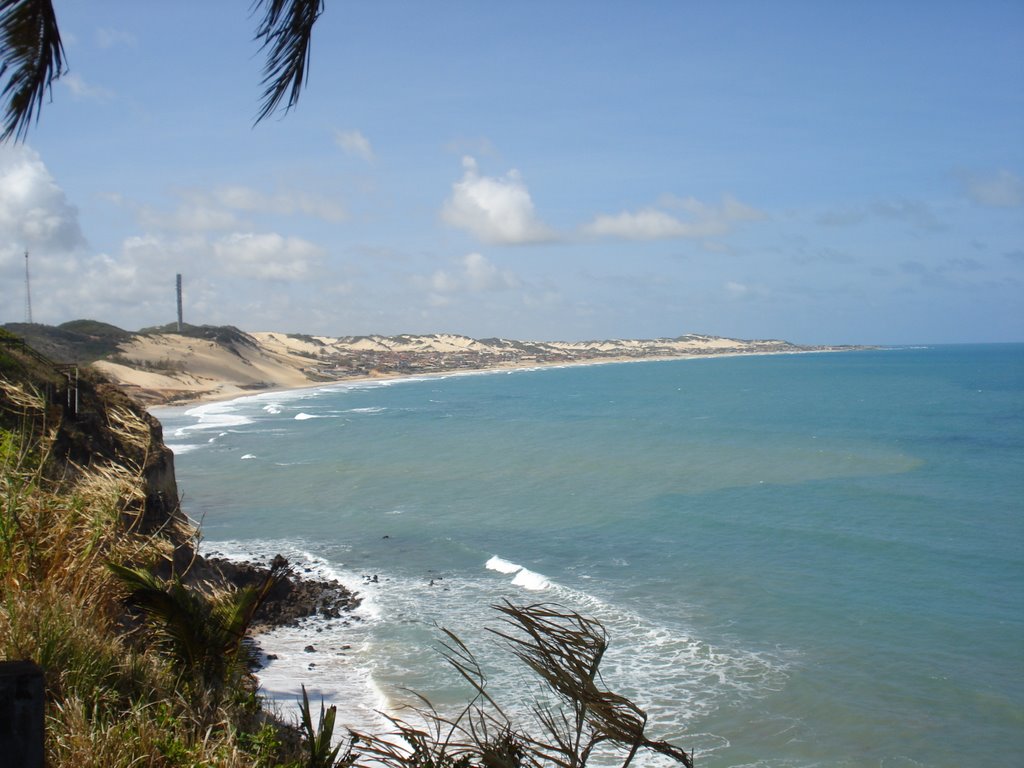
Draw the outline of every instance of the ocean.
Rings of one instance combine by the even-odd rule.
[[[443,626],[467,642],[489,673],[491,689],[511,712],[527,715],[538,692],[528,673],[484,629],[502,626],[493,604],[553,602],[602,621],[612,642],[602,668],[606,687],[631,698],[648,712],[648,733],[694,752],[698,766],[788,768],[819,766],[1011,766],[1024,759],[1024,345],[972,345],[625,363],[388,380],[255,395],[228,402],[155,410],[173,449],[184,510],[202,524],[203,550],[239,558],[284,554],[300,571],[340,578],[364,598],[356,615],[273,632],[260,640],[270,658],[260,676],[265,693],[291,714],[301,685],[339,707],[339,721],[365,730],[383,727],[379,711],[396,712],[418,693],[450,712],[467,694],[439,652]]]

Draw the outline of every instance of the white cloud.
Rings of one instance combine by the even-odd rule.
[[[464,175],[461,180],[454,183],[451,196],[445,203],[440,216],[449,225],[469,232],[484,242],[500,244],[520,244],[552,241],[556,234],[537,218],[529,191],[516,170],[511,170],[502,178],[486,177],[479,174],[476,161],[468,156],[463,158]]]
[[[1004,168],[995,173],[986,175],[965,173],[960,176],[968,197],[973,201],[983,205],[995,207],[1017,207],[1024,204],[1024,180]]]
[[[469,289],[474,292],[508,290],[519,286],[519,280],[512,272],[501,270],[479,253],[470,253],[462,259],[465,281]]]
[[[753,285],[732,281],[727,281],[723,286],[724,291],[729,298],[737,301],[767,297],[770,293],[765,287],[758,285]]]
[[[183,201],[175,210],[168,212],[148,206],[137,207],[137,213],[140,224],[147,229],[167,230],[173,232],[190,233],[216,231],[225,231],[244,227],[245,223],[230,211],[203,204],[197,201]]]
[[[95,38],[97,46],[102,49],[108,49],[116,47],[120,47],[137,48],[138,43],[137,39],[132,33],[112,28],[100,28],[96,30]]]
[[[102,103],[110,100],[115,96],[114,92],[107,89],[89,84],[76,73],[68,73],[61,76],[57,82],[65,87],[71,92],[72,98],[78,101],[84,101]]]
[[[344,220],[348,216],[343,206],[330,199],[314,196],[301,192],[282,192],[269,195],[245,185],[222,186],[212,190],[187,190],[179,193],[179,202],[177,208],[169,212],[149,206],[138,206],[137,211],[141,226],[185,233],[239,230],[251,228],[252,223],[238,217],[238,213],[288,216],[297,214],[332,222]]]
[[[919,201],[902,200],[893,202],[881,201],[874,203],[871,207],[871,212],[878,216],[904,222],[918,229],[927,230],[938,230],[942,228],[942,224],[927,204]]]
[[[19,253],[26,250],[66,254],[85,243],[78,220],[78,211],[67,199],[65,194],[50,174],[37,152],[23,145],[2,145],[0,149],[0,252],[8,250]]]
[[[651,240],[681,238],[706,238],[726,234],[739,222],[765,218],[763,213],[726,195],[718,206],[709,205],[691,197],[679,198],[668,196],[663,199],[658,207],[650,207],[633,212],[625,211],[615,215],[599,215],[582,229],[586,235],[600,237],[615,237],[634,240]],[[664,209],[679,211],[686,216],[681,217]]]
[[[234,233],[219,240],[213,244],[213,254],[219,266],[225,273],[239,277],[273,280],[298,280],[309,276],[311,267],[321,259],[323,252],[318,246],[301,238],[285,237],[275,233],[268,234]]]
[[[635,212],[623,212],[616,215],[598,215],[584,230],[589,234],[600,236],[612,236],[640,240],[661,239],[685,236],[690,232],[688,226],[673,216],[663,211],[649,208]]]
[[[301,214],[328,221],[341,221],[348,217],[343,206],[332,200],[303,193],[291,191],[268,195],[248,187],[240,186],[228,186],[217,189],[209,196],[213,202],[235,210],[284,215]]]
[[[727,281],[723,286],[727,294],[732,298],[737,299],[741,299],[747,296],[751,290],[747,285],[732,281]]]
[[[368,139],[358,130],[345,131],[337,130],[335,133],[335,141],[338,146],[349,155],[356,156],[368,162],[374,160],[374,155],[372,147]]]
[[[428,300],[434,306],[447,306],[454,294],[476,294],[511,290],[521,287],[521,280],[510,270],[502,270],[479,253],[473,252],[459,259],[457,269],[452,271],[438,270],[428,277],[414,278],[414,283],[419,289],[428,291]]]

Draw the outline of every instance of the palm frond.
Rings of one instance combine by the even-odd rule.
[[[562,712],[540,709],[534,711],[556,743],[545,746],[549,760],[559,753],[570,756],[578,753],[584,765],[595,747],[604,742],[610,742],[626,747],[629,751],[623,765],[628,766],[639,748],[654,751],[690,768],[693,760],[685,751],[666,742],[650,740],[645,733],[647,714],[627,698],[602,688],[599,667],[609,643],[605,630],[599,622],[556,605],[542,604],[518,606],[506,601],[495,607],[515,633],[490,629],[522,661],[531,669],[567,704],[572,715],[572,723]],[[583,738],[585,729],[590,732]]]
[[[231,676],[241,670],[248,659],[243,641],[256,612],[273,586],[288,570],[287,560],[277,558],[260,586],[249,586],[212,598],[186,586],[177,576],[165,581],[144,569],[109,563],[108,567],[122,581],[129,591],[127,602],[144,614],[162,644],[180,663],[183,671],[198,674],[203,683],[215,688],[225,684]]]
[[[24,139],[33,120],[38,118],[45,94],[52,89],[52,82],[63,74],[65,57],[55,14],[51,0],[0,0],[0,81],[6,80],[0,93],[5,103],[4,129],[0,141]]]
[[[267,51],[267,59],[264,68],[262,106],[255,122],[260,122],[279,107],[286,94],[288,98],[283,111],[289,111],[297,102],[308,74],[308,69],[311,53],[311,40],[312,28],[324,9],[324,0],[254,0],[252,7],[254,12],[262,10],[263,18],[257,29],[256,40],[261,41],[261,51]]]
[[[159,624],[162,642],[186,669],[195,669],[208,653],[205,631],[211,624],[211,611],[208,603],[186,589],[178,581],[164,582],[143,568],[135,568],[109,562],[108,566],[129,590],[128,603],[144,614],[151,623]]]

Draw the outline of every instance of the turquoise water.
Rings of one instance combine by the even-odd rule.
[[[651,733],[696,751],[699,766],[1000,766],[1020,764],[1024,730],[1024,345],[983,345],[803,355],[722,358],[563,368],[312,389],[157,413],[172,444],[186,511],[201,522],[208,549],[234,555],[282,551],[299,565],[346,579],[366,597],[359,621],[315,623],[266,638],[265,648],[278,656],[263,673],[267,693],[290,703],[302,682],[334,698],[353,724],[372,725],[374,708],[396,708],[414,688],[446,707],[463,696],[437,653],[438,624],[455,630],[478,652],[518,712],[528,710],[533,691],[513,662],[490,643],[481,627],[498,623],[490,605],[504,597],[521,602],[556,601],[602,620],[612,637],[605,682],[649,710]]]

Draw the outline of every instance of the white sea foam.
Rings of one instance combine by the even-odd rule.
[[[355,413],[374,414],[383,412],[388,409],[384,407],[361,407],[359,408],[348,409],[345,413]]]
[[[516,586],[520,586],[531,591],[541,591],[546,590],[551,587],[551,583],[546,577],[541,574],[523,568],[518,571],[511,583]]]
[[[488,570],[515,575],[510,584],[527,590],[545,589],[560,604],[601,622],[612,641],[602,667],[603,678],[611,689],[632,699],[649,713],[651,733],[678,742],[684,733],[688,748],[697,748],[705,755],[722,748],[726,742],[714,734],[694,734],[686,731],[686,724],[715,709],[724,702],[749,697],[757,698],[779,689],[788,676],[789,654],[783,651],[770,655],[734,648],[716,647],[692,635],[678,620],[646,616],[627,606],[607,601],[594,594],[560,584],[495,554],[484,564]],[[637,765],[652,766],[658,763],[645,758]],[[494,602],[489,598],[480,602]]]
[[[606,687],[633,700],[649,713],[649,733],[698,751],[704,758],[728,745],[719,735],[687,731],[687,723],[737,698],[762,696],[780,687],[786,676],[783,658],[714,646],[691,635],[677,620],[645,616],[634,609],[558,583],[495,554],[486,561],[486,570],[516,577],[508,580],[439,573],[417,578],[381,573],[378,582],[338,567],[310,553],[303,542],[267,541],[263,542],[219,542],[203,548],[234,559],[268,559],[279,550],[299,572],[343,582],[364,599],[354,618],[306,620],[299,627],[279,628],[258,638],[264,653],[273,656],[258,674],[263,690],[287,716],[293,713],[304,683],[315,705],[318,696],[339,706],[339,722],[356,729],[378,732],[386,725],[378,712],[396,714],[407,699],[403,686],[440,700],[442,706],[458,707],[465,696],[446,682],[445,664],[430,642],[440,639],[433,626],[450,626],[472,649],[487,670],[494,690],[504,693],[501,702],[521,723],[528,723],[534,699],[523,691],[523,669],[497,645],[485,643],[483,626],[495,626],[496,618],[487,607],[505,596],[515,601],[515,590],[544,585],[558,603],[601,621],[612,641],[601,669]],[[660,768],[661,763],[648,755],[637,758],[637,768]]]
[[[490,558],[484,565],[488,569],[507,574],[512,574],[522,570],[523,566],[510,562],[496,555]]]
[[[244,460],[257,459],[256,455],[249,453],[248,453],[241,456],[239,460]]]
[[[485,564],[485,568],[504,574],[514,574],[511,584],[533,591],[540,591],[548,589],[552,584],[547,577],[495,555],[490,558]]]
[[[277,553],[284,554],[297,574],[321,579],[339,581],[363,600],[356,610],[337,619],[314,617],[302,621],[298,626],[277,628],[258,637],[264,666],[256,673],[262,690],[287,717],[297,713],[297,705],[301,698],[301,686],[305,685],[314,707],[320,698],[339,706],[339,722],[350,728],[372,732],[382,732],[388,724],[379,713],[388,709],[387,698],[374,680],[373,628],[379,623],[380,611],[377,596],[379,584],[368,584],[358,576],[333,566],[326,559],[310,554],[302,542],[274,541],[224,541],[213,544],[203,543],[202,554],[240,561],[268,561]]]
[[[195,444],[180,444],[168,443],[166,447],[170,448],[175,455],[179,455],[184,454],[202,447],[201,445]]]
[[[252,419],[238,412],[237,401],[210,403],[193,407],[185,411],[185,415],[196,419],[196,423],[179,428],[175,433],[177,437],[194,430],[220,429],[252,423]]]
[[[294,416],[294,419],[298,421],[314,419],[322,417],[316,415],[310,414],[304,412],[300,412]]]

